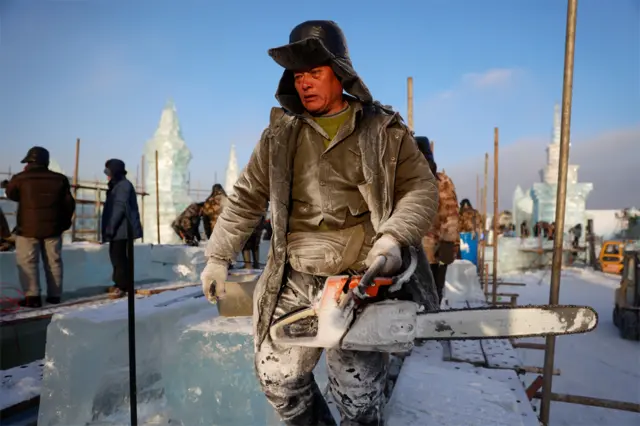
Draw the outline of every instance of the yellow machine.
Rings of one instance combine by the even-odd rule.
[[[640,340],[640,250],[628,250],[624,252],[623,269],[620,286],[615,291],[615,305],[613,313],[613,322],[618,328],[623,339],[632,340]]]
[[[623,268],[625,245],[628,243],[624,241],[612,240],[614,241],[605,241],[601,248],[598,261],[600,269],[604,272],[609,273],[618,274],[618,275],[622,274]]]

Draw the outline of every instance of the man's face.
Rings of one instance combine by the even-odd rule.
[[[295,83],[295,87],[305,109],[314,115],[323,115],[332,114],[340,111],[343,107],[342,94],[343,90],[342,86],[330,66],[325,65],[306,70],[299,71],[294,73]]]

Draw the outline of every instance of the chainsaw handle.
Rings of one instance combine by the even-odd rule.
[[[362,300],[368,297],[366,293],[367,288],[373,284],[374,279],[377,277],[385,265],[386,261],[386,257],[383,255],[378,255],[375,259],[360,280],[357,286],[353,289],[353,293],[358,299]]]

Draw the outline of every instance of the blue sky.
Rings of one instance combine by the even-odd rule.
[[[566,0],[365,1],[340,2],[246,1],[1,0],[0,9],[0,171],[20,169],[20,159],[31,145],[45,145],[68,173],[72,174],[76,136],[82,139],[80,177],[92,179],[100,174],[106,158],[122,157],[134,177],[146,141],[153,135],[166,99],[174,99],[185,139],[192,152],[191,172],[193,185],[211,186],[215,174],[223,178],[230,144],[235,142],[242,167],[267,121],[281,69],[267,56],[267,49],[287,43],[290,28],[306,19],[332,19],[340,23],[347,37],[354,65],[377,99],[406,115],[406,78],[414,77],[414,116],[416,132],[436,140],[436,159],[445,168],[480,158],[493,144],[493,126],[499,126],[502,147],[527,140],[541,140],[541,152],[551,134],[553,103],[561,99],[566,11]],[[574,146],[604,133],[637,127],[640,123],[640,3],[636,0],[579,0],[572,130]],[[471,164],[473,176],[482,168],[481,160]]]

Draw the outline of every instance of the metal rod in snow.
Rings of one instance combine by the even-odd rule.
[[[577,10],[577,0],[568,0],[566,28],[564,68],[562,103],[562,112],[558,179],[556,199],[555,229],[553,244],[553,254],[549,301],[549,305],[557,305],[559,301],[563,248],[567,179],[569,153],[573,76]],[[543,373],[543,385],[540,412],[540,421],[545,425],[549,425],[552,385],[555,351],[555,336],[547,336]]]
[[[158,152],[156,149],[155,154],[155,177],[156,199],[156,214],[157,236],[157,244],[161,244],[160,235],[160,217],[159,194],[159,177],[158,175],[159,171]]]
[[[137,411],[137,380],[136,357],[135,317],[135,301],[134,278],[135,265],[134,252],[134,248],[133,227],[131,221],[131,216],[127,208],[126,214],[127,236],[127,281],[128,315],[128,340],[129,362],[129,375],[130,407],[130,421],[132,426],[137,426],[138,422]]]
[[[494,129],[494,173],[493,180],[494,178],[493,199],[493,228],[492,244],[493,252],[492,279],[493,283],[492,290],[492,303],[494,306],[497,302],[497,275],[498,253],[498,231],[499,207],[498,184],[499,178],[498,174],[499,162],[499,131],[496,126]]]

